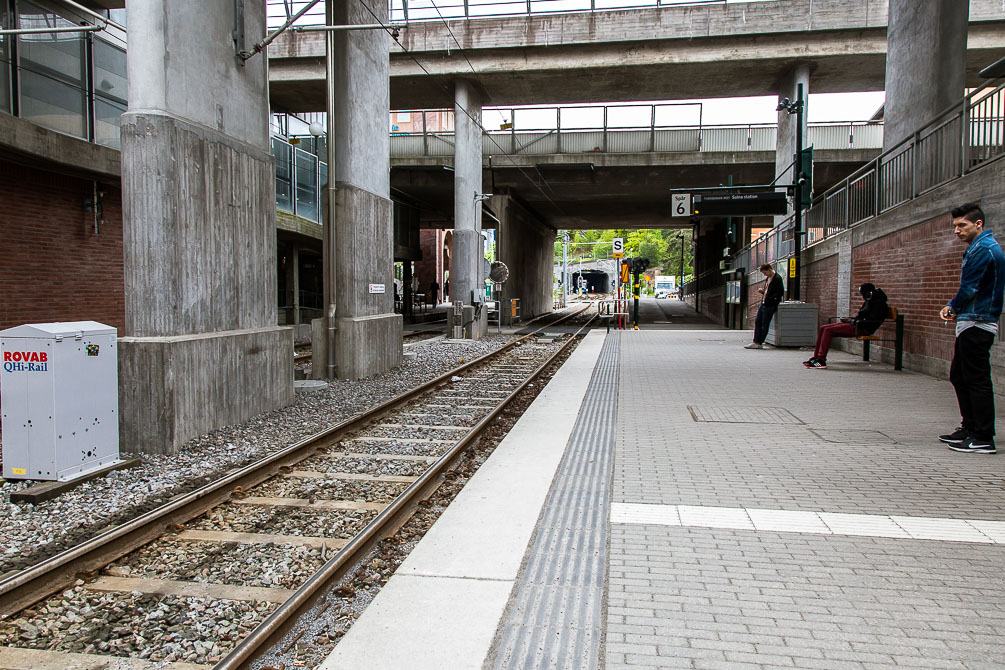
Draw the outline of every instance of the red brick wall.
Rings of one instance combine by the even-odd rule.
[[[828,323],[828,319],[837,315],[837,290],[838,256],[835,255],[802,267],[802,278],[803,286],[801,287],[802,299],[809,303],[818,304],[818,324]],[[852,304],[857,311],[858,304],[853,297]]]
[[[959,284],[959,268],[966,246],[953,236],[950,216],[946,214],[853,249],[852,286],[856,288],[863,282],[872,282],[885,291],[891,305],[896,306],[905,316],[905,351],[946,360],[951,360],[955,335],[952,324],[947,324],[938,317],[938,311],[954,296]],[[892,338],[892,325],[885,325],[882,332]],[[856,311],[859,305],[858,300],[852,300],[852,312]]]
[[[762,281],[747,286],[747,291],[745,309],[744,328],[754,328],[757,312],[761,304],[762,294],[757,290],[766,286],[766,281],[762,279]]]
[[[121,192],[117,186],[98,185],[104,193],[102,223],[95,235],[93,214],[84,211],[85,199],[92,198],[93,182],[37,170],[0,160],[0,290],[4,296],[0,303],[0,329],[27,323],[85,320],[95,320],[115,327],[124,335],[124,288]]]

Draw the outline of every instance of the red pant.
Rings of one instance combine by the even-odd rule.
[[[831,323],[819,327],[816,341],[814,357],[825,360],[831,344],[832,337],[854,337],[857,333],[857,329],[855,325],[850,323]]]

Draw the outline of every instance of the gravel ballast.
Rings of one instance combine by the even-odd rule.
[[[333,382],[323,391],[297,394],[291,406],[257,416],[244,423],[218,429],[185,444],[175,456],[128,454],[123,444],[123,456],[141,458],[140,467],[112,472],[108,476],[86,482],[57,498],[37,505],[9,503],[9,495],[34,483],[14,480],[0,482],[0,524],[5,530],[0,557],[0,575],[30,566],[96,534],[108,526],[117,524],[164,503],[172,497],[194,489],[239,466],[246,465],[360,413],[465,362],[494,351],[510,339],[508,335],[491,334],[482,340],[448,343],[435,339],[410,345],[408,350],[417,354],[395,369],[366,380]],[[436,453],[436,445],[423,444],[407,451],[421,455]],[[364,444],[355,444],[351,450],[357,452],[369,451]],[[435,425],[436,417],[423,417],[423,422]]]

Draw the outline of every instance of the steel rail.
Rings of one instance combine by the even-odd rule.
[[[442,483],[444,474],[464,451],[515,398],[521,392],[545,371],[597,317],[593,316],[577,332],[474,426],[446,453],[372,520],[290,597],[267,617],[225,657],[214,666],[214,670],[243,670],[249,668],[261,653],[280,643],[283,635],[356,565],[381,540],[392,535],[411,517],[417,502],[427,497]]]
[[[449,381],[451,377],[483,363],[514,347],[545,327],[507,343],[498,349],[474,359],[369,410],[297,442],[251,464],[237,468],[216,481],[176,497],[157,508],[107,530],[38,564],[0,580],[0,620],[4,620],[35,603],[72,585],[79,575],[94,571],[165,534],[170,526],[187,522],[230,498],[235,491],[242,492],[279,473],[281,468],[295,464],[340,439],[344,434],[364,427],[376,418]],[[558,320],[580,315],[585,309]]]

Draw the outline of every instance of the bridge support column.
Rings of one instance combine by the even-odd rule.
[[[499,220],[496,242],[497,258],[509,267],[509,279],[503,287],[501,312],[504,324],[509,323],[509,299],[520,298],[521,316],[524,320],[553,311],[554,247],[556,239],[556,231],[542,222],[519,201],[508,195],[502,194],[491,197],[490,207]]]
[[[452,300],[461,300],[466,305],[471,305],[474,297],[480,296],[484,303],[484,284],[482,271],[484,248],[481,232],[482,204],[482,132],[481,128],[482,106],[481,97],[473,83],[467,80],[458,80],[455,85],[454,233],[451,263],[450,289]],[[487,332],[486,310],[483,309],[465,333],[473,339],[479,339]]]
[[[334,36],[336,75],[333,84],[335,91],[335,166],[329,170],[334,188],[329,190],[329,206],[334,208],[334,265],[327,270],[335,273],[336,332],[335,339],[336,376],[342,379],[360,379],[397,367],[402,361],[402,316],[393,312],[393,228],[389,170],[390,142],[386,120],[389,110],[389,74],[388,35],[382,30],[337,31]],[[333,19],[337,25],[374,23],[374,19],[360,3],[335,2]],[[381,22],[387,22],[387,6],[371,2]],[[384,293],[374,292],[370,285],[383,285]]]
[[[888,43],[885,78],[886,88],[884,134],[884,151],[892,148],[961,98],[964,93],[969,3],[956,0],[929,0],[921,3],[911,0],[889,0]]]
[[[289,404],[293,399],[291,358],[292,329],[277,327],[276,230],[273,161],[269,151],[267,64],[264,54],[238,65],[232,35],[238,22],[248,36],[265,32],[265,3],[246,3],[244,15],[235,16],[235,3],[225,0],[181,4],[172,0],[152,0],[130,4],[129,111],[121,117],[126,329],[119,345],[119,394],[121,443],[123,450],[173,454],[184,442],[202,433]]]
[[[791,166],[796,149],[797,115],[781,110],[777,114],[776,157],[775,175],[781,175],[777,183],[792,184],[794,177],[794,172]],[[802,98],[804,107],[802,117],[803,146],[807,146],[806,137],[808,110],[810,67],[805,64],[800,64],[791,69],[781,83],[778,99],[787,98],[794,103],[797,99],[799,86],[802,83]],[[776,226],[788,217],[784,216],[776,216],[774,222]]]

